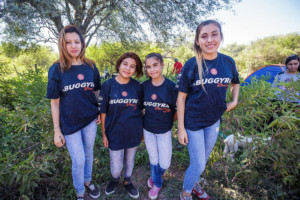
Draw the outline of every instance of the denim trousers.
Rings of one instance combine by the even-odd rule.
[[[220,123],[220,119],[216,123],[210,126],[196,131],[186,130],[187,132],[188,138],[188,142],[187,146],[190,158],[190,164],[185,174],[183,186],[183,188],[187,193],[191,193],[194,186],[198,179],[205,169],[206,163],[215,144],[218,136]]]
[[[170,168],[172,153],[172,137],[171,130],[165,133],[161,134],[155,134],[148,131],[147,132],[144,128],[144,137],[145,143],[149,156],[150,163],[151,169],[151,177],[153,182],[156,187],[162,187],[163,181],[162,176],[166,169]]]
[[[110,159],[110,165],[112,177],[115,179],[119,179],[121,175],[122,170],[124,164],[124,181],[126,181],[130,182],[130,180],[132,173],[134,165],[134,161],[135,155],[137,149],[137,145],[136,147],[125,149],[117,150],[113,150],[109,149]]]
[[[93,159],[93,150],[97,129],[96,119],[90,124],[78,131],[70,135],[65,135],[66,145],[72,161],[72,172],[73,184],[76,190],[77,196],[83,196],[85,191],[84,183],[89,183],[92,177]]]

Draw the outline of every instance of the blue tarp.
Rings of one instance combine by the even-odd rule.
[[[246,84],[251,84],[251,81],[255,76],[257,80],[261,79],[263,77],[267,77],[266,81],[270,83],[273,83],[274,80],[276,75],[280,72],[284,71],[286,67],[283,65],[270,65],[260,68],[252,73],[245,79],[245,83],[242,84],[242,86]]]

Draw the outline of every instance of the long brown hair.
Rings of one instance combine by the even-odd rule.
[[[135,60],[136,64],[136,68],[135,73],[137,78],[141,78],[139,77],[143,76],[142,64],[141,60],[138,55],[132,52],[127,52],[120,56],[121,57],[117,60],[116,65],[116,71],[119,72],[119,68],[123,60],[127,58],[131,58]]]
[[[92,60],[86,58],[85,56],[86,44],[83,36],[79,29],[74,25],[67,25],[69,26],[65,26],[60,32],[58,42],[59,53],[60,57],[59,60],[58,60],[53,63],[60,63],[60,67],[62,72],[65,70],[69,70],[72,64],[72,59],[68,52],[67,52],[65,36],[66,33],[72,33],[74,32],[78,34],[82,45],[82,48],[80,53],[78,57],[84,65],[84,63],[86,63],[91,67],[94,69],[94,65],[92,65],[96,63]]]
[[[207,20],[205,21],[204,21],[197,27],[196,32],[194,43],[194,51],[198,67],[198,70],[200,82],[203,89],[205,90],[203,83],[203,62],[206,67],[205,62],[203,58],[202,51],[202,50],[198,44],[197,43],[197,42],[199,38],[200,33],[203,27],[207,25],[212,24],[216,25],[219,29],[222,40],[223,40],[223,35],[220,23],[214,20]]]

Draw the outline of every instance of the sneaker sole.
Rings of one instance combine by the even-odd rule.
[[[150,189],[152,188],[152,187],[150,183],[149,179],[148,178],[147,184]]]
[[[99,197],[100,197],[100,192],[99,194],[95,196],[90,194],[89,195],[91,198],[96,199]]]
[[[158,195],[154,196],[152,196],[148,195],[149,199],[153,200],[157,199]]]
[[[114,193],[116,191],[114,190],[110,192],[107,192],[105,189],[105,194],[108,195],[110,195]]]
[[[133,195],[129,193],[128,193],[130,197],[134,199],[138,199],[139,197],[139,191],[137,195]]]

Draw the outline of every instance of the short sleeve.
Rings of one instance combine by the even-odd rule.
[[[178,80],[178,91],[186,93],[190,92],[189,91],[189,85],[188,70],[189,66],[186,64],[185,64],[180,74],[180,76]]]
[[[101,88],[99,97],[100,113],[107,113],[109,104],[109,95],[110,83],[108,79],[106,82],[104,82]]]
[[[236,66],[235,62],[232,58],[231,61],[232,59],[232,65],[233,77],[231,81],[231,83],[236,84],[240,84],[239,76]]]
[[[57,64],[51,66],[48,72],[48,77],[47,92],[46,97],[49,99],[58,99],[61,95],[60,88],[59,90],[60,84],[60,77],[61,73]]]
[[[94,82],[95,88],[94,86],[94,91],[100,90],[101,88],[101,78],[98,70],[96,66],[94,64]]]

